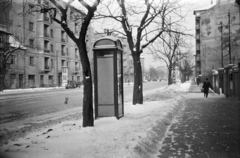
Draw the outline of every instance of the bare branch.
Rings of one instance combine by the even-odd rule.
[[[91,10],[91,7],[83,0],[78,0],[87,10]],[[96,3],[96,1],[94,2]],[[98,3],[99,3],[99,2],[98,1]],[[97,4],[95,4],[95,5],[96,5]]]

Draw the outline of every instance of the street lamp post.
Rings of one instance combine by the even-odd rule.
[[[228,9],[228,17],[229,31],[229,57],[230,65],[232,63],[231,60],[231,34],[230,30],[231,32],[230,25],[230,12]]]
[[[222,39],[223,34],[222,36],[223,30],[223,26],[222,22],[220,22],[221,26],[220,25],[221,35],[221,59],[222,69],[224,65],[223,64],[223,40],[222,42],[223,38]]]

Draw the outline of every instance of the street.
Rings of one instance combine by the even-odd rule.
[[[40,119],[44,120],[44,116],[47,115],[53,117],[55,116],[58,117],[71,111],[77,110],[81,110],[83,94],[83,88],[69,89],[63,89],[53,90],[30,92],[15,94],[0,94],[0,120],[1,128],[6,128],[10,127],[10,124],[14,122],[19,122],[18,125],[22,125],[21,120],[31,119],[37,117],[43,117]],[[148,82],[143,84],[144,91],[146,91],[162,87],[167,85],[167,82]],[[124,95],[125,101],[129,101],[132,97],[133,85],[131,84],[124,84]],[[16,123],[11,125],[15,129]],[[67,104],[65,104],[65,99],[68,98]]]

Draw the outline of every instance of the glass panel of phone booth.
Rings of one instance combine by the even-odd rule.
[[[98,93],[98,116],[113,116],[115,115],[114,106],[114,88],[113,67],[114,69],[113,60],[113,52],[110,52],[106,53],[98,53],[97,62],[97,67]]]
[[[118,86],[118,116],[122,116],[123,114],[123,103],[122,99],[123,95],[122,97],[123,93],[122,76],[121,67],[122,69],[122,61],[120,51],[118,51],[117,56],[117,68],[118,80],[118,84],[117,82]]]

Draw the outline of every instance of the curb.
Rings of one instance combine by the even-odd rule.
[[[151,157],[158,149],[160,143],[163,137],[164,137],[168,127],[172,124],[171,123],[180,110],[185,107],[184,106],[185,99],[184,97],[180,95],[178,98],[179,99],[171,99],[172,101],[176,101],[172,104],[176,104],[175,105],[171,111],[164,116],[163,117],[162,119],[156,122],[155,126],[154,126],[147,132],[147,136],[138,142],[134,148],[134,158],[136,158],[141,157],[139,158]]]

